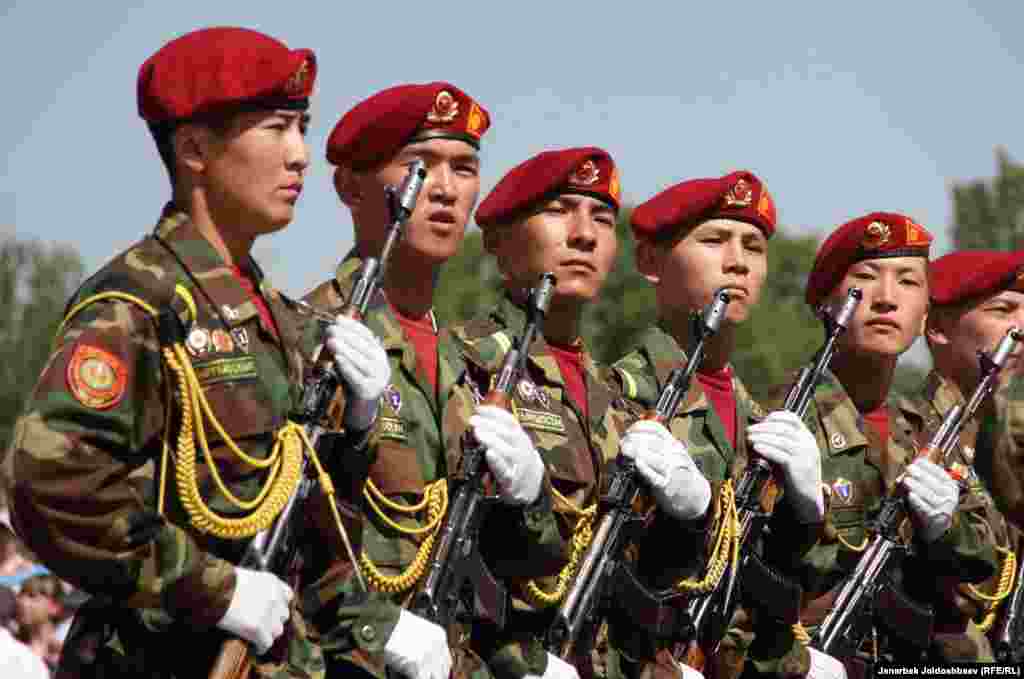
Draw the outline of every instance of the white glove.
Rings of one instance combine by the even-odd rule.
[[[821,454],[813,434],[795,413],[780,410],[771,413],[762,421],[747,428],[747,435],[755,451],[777,467],[784,475],[784,487],[798,518],[802,521],[813,523],[824,519],[824,496],[822,490]]]
[[[544,464],[528,435],[514,416],[509,412],[496,406],[481,405],[470,419],[469,423],[477,439],[485,448],[485,457],[489,468],[498,482],[502,500],[508,504],[517,505],[530,505],[538,499],[543,482]]]
[[[526,673],[523,679],[580,679],[575,666],[548,652],[547,657],[548,660],[546,669],[542,676]]]
[[[674,518],[686,521],[698,518],[706,514],[711,498],[711,486],[698,468],[684,445],[679,441],[662,425],[653,421],[642,420],[633,424],[627,431],[620,445],[621,454],[634,460],[639,473],[649,485],[660,508]]]
[[[911,510],[917,517],[921,538],[927,543],[933,542],[943,535],[952,525],[952,517],[959,500],[959,486],[944,469],[925,458],[921,458],[908,465],[904,482],[908,492],[908,501]]]
[[[847,679],[847,675],[845,667],[842,662],[830,655],[826,654],[811,647],[807,647],[810,654],[810,668],[806,679]]]
[[[283,631],[290,614],[289,607],[293,594],[292,588],[271,573],[235,567],[235,589],[227,611],[219,622],[217,626],[253,644],[258,655],[266,653]]]
[[[362,323],[339,315],[334,324],[327,327],[325,346],[333,355],[337,371],[348,387],[347,401],[344,417],[345,428],[364,431],[372,425],[377,413],[380,397],[392,377],[387,354],[380,342],[369,328]]]
[[[682,675],[683,679],[705,679],[705,675],[698,670],[686,664],[676,660],[675,663]]]
[[[453,663],[451,652],[448,646],[447,636],[443,628],[402,608],[397,622],[384,648],[385,661],[387,665],[410,679],[448,679]]]

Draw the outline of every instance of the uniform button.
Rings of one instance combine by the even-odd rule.
[[[363,626],[360,630],[360,634],[365,641],[371,642],[375,639],[376,635],[375,628],[371,625],[368,624]]]

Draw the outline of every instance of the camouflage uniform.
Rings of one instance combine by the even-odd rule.
[[[343,464],[332,467],[332,476],[341,480],[339,492],[355,504],[361,505],[366,519],[362,534],[364,552],[384,575],[392,577],[408,569],[425,537],[405,535],[388,526],[363,498],[363,481],[368,477],[387,499],[413,505],[423,498],[426,486],[453,473],[459,460],[459,433],[448,423],[465,421],[476,406],[460,385],[465,378],[461,356],[446,331],[439,334],[436,394],[416,354],[383,294],[379,292],[369,306],[364,321],[381,341],[391,360],[392,382],[382,398],[378,419],[365,448],[345,451]],[[362,594],[348,559],[337,559],[325,577],[305,592],[305,612],[323,634],[322,641],[332,675],[354,665],[381,679],[385,677],[382,649],[397,621],[400,606],[407,605],[416,587],[391,595],[378,591]],[[484,544],[484,556],[497,578],[529,574],[545,549],[561,551],[548,494],[542,493],[542,500],[525,511],[499,508],[488,516],[489,522],[502,522],[502,539],[523,558],[515,563],[493,557]],[[318,309],[338,313],[351,292],[362,260],[351,254],[339,266],[335,278],[315,288],[304,299]],[[448,630],[454,656],[453,677],[487,677],[490,673],[477,656],[466,648],[467,629]],[[387,511],[390,519],[407,528],[420,528],[428,520],[424,512],[405,516]],[[340,389],[335,407],[335,428],[339,427],[344,395]],[[495,533],[495,528],[488,522],[482,532]],[[307,347],[317,340],[307,336]]]
[[[535,606],[523,592],[526,578],[532,578],[544,593],[555,590],[556,575],[569,560],[568,549],[577,521],[577,510],[594,505],[604,476],[605,464],[618,454],[620,436],[626,424],[624,412],[616,406],[616,396],[600,378],[599,368],[585,350],[584,361],[589,417],[585,418],[581,406],[570,397],[557,362],[543,337],[538,336],[529,350],[525,378],[520,381],[513,398],[514,412],[547,466],[546,484],[553,486],[557,529],[564,540],[543,559],[518,553],[501,532],[489,532],[494,553],[518,575],[512,582],[513,604],[506,627],[500,635],[476,634],[474,645],[499,679],[517,679],[528,673],[542,675],[548,662],[540,639],[550,625],[556,606]],[[521,335],[526,312],[504,297],[495,310],[483,317],[451,329],[460,344],[467,363],[467,381],[459,384],[460,398],[477,401],[489,390],[491,377],[496,374],[512,339]],[[575,660],[583,677],[594,670],[603,675],[601,639],[591,661]],[[471,407],[451,414],[468,419]],[[465,421],[451,426],[453,434],[466,427]]]
[[[698,578],[703,575],[712,546],[712,539],[719,529],[717,503],[723,483],[730,479],[737,481],[746,467],[748,456],[745,428],[764,416],[762,409],[751,397],[739,379],[733,378],[737,419],[737,444],[734,448],[718,415],[711,406],[700,382],[694,380],[669,427],[674,436],[686,445],[697,466],[709,481],[713,490],[711,507],[704,519],[686,525],[670,539],[676,544],[685,536],[685,546],[675,551],[686,558],[675,573],[666,573],[675,579],[661,584],[668,586],[681,577]],[[613,373],[626,399],[639,412],[652,409],[672,369],[686,366],[686,354],[673,337],[661,327],[651,327],[642,337],[638,348],[615,363]],[[754,621],[750,611],[740,608],[718,654],[707,661],[714,665],[713,675],[720,678],[737,675],[741,670],[754,637],[753,630]],[[798,524],[787,503],[780,502],[767,529],[782,553],[801,555],[815,543],[821,524]],[[753,658],[761,672],[806,673],[810,656],[792,639],[789,646],[776,645],[763,657]]]
[[[51,570],[94,596],[78,612],[65,643],[59,676],[205,677],[226,634],[210,632],[226,611],[234,588],[234,567],[248,541],[219,539],[194,529],[180,499],[172,472],[166,480],[166,506],[162,516],[158,512],[159,469],[165,436],[173,447],[181,422],[181,400],[161,359],[157,321],[133,303],[111,300],[94,302],[72,317],[56,339],[54,350],[16,428],[10,455],[12,509],[18,532]],[[190,318],[174,286],[186,286],[198,307],[194,328],[214,339],[191,360],[208,401],[225,430],[250,456],[265,458],[297,399],[303,368],[299,319],[278,294],[261,285],[262,294],[280,330],[280,339],[265,325],[248,293],[184,213],[168,206],[155,230],[92,276],[76,293],[68,308],[100,292],[126,292],[183,321]],[[285,662],[273,661],[255,666],[256,676],[324,676],[320,650],[308,640],[302,619],[293,608]],[[243,500],[254,498],[265,477],[230,454],[219,434],[209,431],[210,448],[228,488]],[[201,495],[219,515],[240,516],[213,485],[204,461],[199,456],[196,474]],[[103,372],[89,373],[80,359],[90,353],[108,367],[107,377],[115,377],[114,365],[122,371],[124,382],[102,381]]]
[[[1024,375],[1012,375],[996,393],[994,401],[982,416],[977,442],[975,467],[999,508],[1018,529],[1024,530]]]
[[[865,422],[836,377],[827,371],[817,385],[805,421],[815,435],[822,454],[822,480],[827,489],[824,534],[818,545],[809,552],[797,569],[804,589],[805,606],[801,614],[802,623],[812,630],[824,618],[843,578],[853,570],[868,539],[867,524],[879,511],[883,496],[891,491],[898,476],[913,459],[919,447],[926,442],[925,422],[920,413],[905,403],[890,405],[890,433],[887,441],[881,442],[873,429]],[[913,599],[928,602],[934,598],[934,582],[937,577],[954,576],[965,582],[978,583],[992,576],[996,568],[995,541],[985,517],[972,503],[961,500],[949,530],[932,544],[914,543],[916,556],[906,562],[903,571],[902,586]],[[864,668],[857,659],[843,659],[853,677]],[[898,655],[912,651],[904,649],[894,652]]]

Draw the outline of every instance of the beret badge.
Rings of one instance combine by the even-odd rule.
[[[572,175],[569,180],[571,184],[579,186],[591,186],[597,183],[600,177],[599,169],[592,159],[588,159],[579,165]]]
[[[441,124],[448,123],[454,120],[458,114],[459,110],[459,105],[452,93],[446,90],[442,90],[437,94],[431,110],[426,117],[428,121],[435,124]]]
[[[305,89],[307,80],[310,74],[309,61],[307,59],[302,61],[298,69],[289,77],[284,86],[285,93],[291,96],[295,96],[301,94]]]
[[[883,222],[875,221],[866,228],[862,242],[864,247],[868,249],[875,249],[881,247],[889,241],[891,236],[891,231],[889,226]]]
[[[730,190],[725,194],[723,198],[725,206],[731,208],[744,208],[748,207],[752,204],[753,196],[753,189],[750,183],[746,179],[740,178]]]

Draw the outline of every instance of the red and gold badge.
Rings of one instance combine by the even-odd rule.
[[[600,175],[599,169],[592,159],[587,159],[577,167],[569,179],[570,184],[581,186],[591,186],[598,182]]]
[[[214,348],[217,352],[226,353],[234,351],[234,343],[231,336],[228,332],[219,328],[213,330],[211,334],[211,341]]]
[[[452,94],[446,90],[442,90],[437,94],[431,110],[427,116],[427,120],[432,123],[439,124],[449,123],[455,119],[458,114],[459,108],[458,102]]]
[[[127,381],[127,370],[121,359],[106,351],[95,346],[80,344],[75,349],[68,364],[66,376],[68,386],[71,393],[79,402],[88,407],[99,410],[112,408],[120,402],[125,392]]]
[[[762,187],[761,193],[756,210],[759,215],[764,219],[774,224],[776,220],[776,208],[768,190]]]
[[[284,86],[285,93],[291,96],[296,96],[300,94],[305,90],[306,82],[310,72],[309,64],[309,60],[304,60],[296,71],[289,77]]]
[[[905,225],[906,231],[906,245],[910,246],[927,245],[931,242],[930,238],[922,227],[908,218]]]
[[[864,248],[871,249],[875,249],[884,245],[890,240],[891,232],[889,225],[878,221],[869,224],[865,231],[862,243]]]
[[[613,166],[608,192],[617,203],[621,202],[621,186],[618,168]]]
[[[471,106],[467,121],[466,132],[471,135],[477,138],[481,137],[482,133],[486,128],[487,120],[486,116],[478,104],[474,101]]]
[[[724,199],[725,206],[731,208],[745,208],[750,206],[753,201],[753,189],[750,183],[744,178],[740,178],[730,190],[725,194]]]

